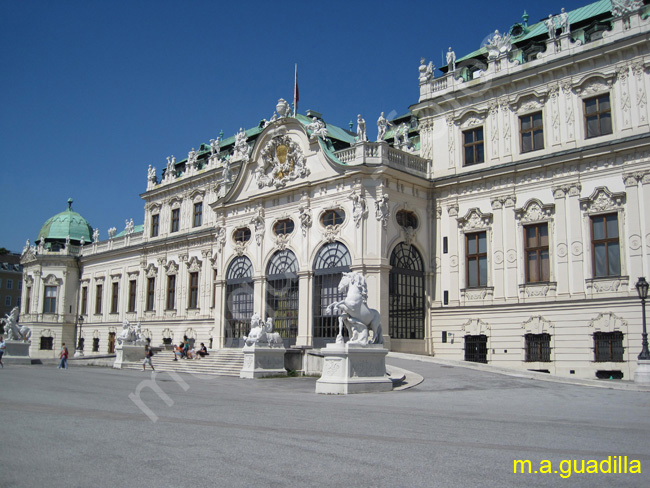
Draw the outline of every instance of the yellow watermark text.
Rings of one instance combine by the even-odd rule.
[[[641,474],[641,464],[639,460],[633,459],[628,459],[628,456],[608,456],[607,458],[599,460],[593,459],[586,460],[568,459],[561,460],[555,467],[550,460],[541,460],[537,466],[531,460],[519,459],[513,460],[513,474],[558,474],[563,478],[567,478],[577,474]]]

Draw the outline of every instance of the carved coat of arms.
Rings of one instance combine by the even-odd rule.
[[[305,159],[300,146],[289,137],[285,135],[281,135],[275,137],[268,142],[261,152],[261,157],[255,172],[259,189],[269,186],[274,186],[277,188],[283,188],[289,182],[301,177],[306,177],[311,173],[305,164]]]

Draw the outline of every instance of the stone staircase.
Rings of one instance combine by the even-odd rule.
[[[153,366],[157,371],[173,371],[179,373],[187,373],[238,377],[243,366],[244,356],[241,348],[234,348],[232,349],[222,349],[215,351],[211,351],[208,356],[201,359],[180,359],[174,362],[174,353],[170,350],[157,351],[152,359]],[[124,369],[142,369],[141,363],[124,364]],[[150,370],[147,365],[147,370]]]

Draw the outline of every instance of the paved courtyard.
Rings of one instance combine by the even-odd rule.
[[[650,479],[650,394],[537,381],[417,361],[391,358],[389,363],[424,376],[424,383],[406,391],[344,396],[321,396],[314,393],[316,378],[241,380],[235,378],[182,375],[182,383],[163,372],[156,376],[164,394],[142,387],[140,408],[130,398],[142,382],[151,379],[151,372],[113,370],[108,368],[72,366],[66,372],[51,366],[8,366],[0,372],[0,487],[282,487],[286,486],[379,487],[472,487],[600,486],[634,487],[647,486]],[[567,471],[566,460],[607,460],[612,455],[640,461],[642,474],[580,474]],[[530,459],[533,472],[546,459],[558,474],[513,474],[513,459]]]

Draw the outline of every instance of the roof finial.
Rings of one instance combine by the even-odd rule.
[[[72,208],[73,199],[71,198],[70,197],[67,201],[68,205],[68,209],[71,210]]]
[[[524,12],[522,16],[522,19],[524,23],[524,26],[528,26],[529,15],[527,13],[525,9]]]

